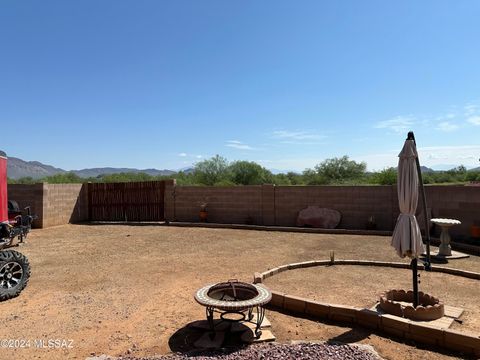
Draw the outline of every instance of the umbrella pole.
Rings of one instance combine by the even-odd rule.
[[[417,258],[413,258],[411,262],[413,281],[413,305],[415,309],[419,304],[418,282],[418,264]]]
[[[424,224],[425,228],[426,246],[426,250],[427,254],[425,263],[424,264],[424,268],[427,272],[431,270],[430,246],[430,233],[428,223],[427,205],[424,185],[420,165],[419,158],[417,155],[416,160],[416,164],[419,181],[421,195],[422,199],[422,203],[424,212]],[[408,132],[408,139],[414,141],[416,148],[416,143],[413,131]]]

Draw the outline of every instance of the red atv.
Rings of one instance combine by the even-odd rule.
[[[31,228],[34,217],[30,213],[30,208],[25,209],[26,214],[20,210],[16,201],[7,201],[7,158],[4,152],[0,150],[0,301],[7,300],[20,294],[27,284],[30,274],[30,266],[26,257],[20,253],[14,250],[4,250],[18,245],[23,242]]]

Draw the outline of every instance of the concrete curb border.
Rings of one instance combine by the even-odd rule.
[[[391,236],[393,231],[381,230],[366,230],[344,229],[331,229],[311,228],[280,226],[256,225],[237,224],[217,223],[186,222],[171,221],[167,223],[169,226],[188,227],[213,228],[238,229],[249,230],[268,231],[291,232],[302,233],[325,234],[361,235],[382,236]]]
[[[269,304],[274,308],[282,309],[294,314],[298,314],[320,319],[356,324],[370,329],[382,331],[390,335],[412,340],[429,345],[434,345],[461,352],[480,356],[480,335],[448,329],[440,329],[421,322],[417,322],[387,314],[380,314],[369,309],[320,302],[272,290],[272,299]],[[283,265],[261,273],[255,272],[254,277],[254,283],[262,283],[264,279],[285,271],[316,266],[339,265],[377,266],[409,269],[409,265],[404,263],[360,260],[316,260]],[[432,271],[438,272],[480,280],[480,273],[441,267],[432,267]]]
[[[252,225],[240,224],[216,223],[187,222],[178,221],[166,221],[165,225],[181,227],[217,228],[250,230],[265,231],[271,231],[318,234],[362,235],[369,236],[392,236],[392,231],[386,230],[373,230],[351,229],[330,229],[308,228],[285,226]],[[450,244],[453,250],[464,252],[474,255],[480,255],[480,246],[452,241]],[[431,238],[431,244],[439,246],[440,240],[437,238]]]

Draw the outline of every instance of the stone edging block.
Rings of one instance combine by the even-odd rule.
[[[297,313],[305,313],[306,309],[306,303],[308,300],[301,297],[299,297],[291,295],[285,295],[284,298],[284,309]]]
[[[306,302],[306,306],[305,313],[312,316],[319,318],[327,318],[329,317],[330,309],[330,305],[328,304],[309,300],[307,301]]]
[[[271,291],[272,297],[271,301],[267,304],[269,305],[276,306],[274,307],[284,308],[285,296],[285,294],[275,291]]]

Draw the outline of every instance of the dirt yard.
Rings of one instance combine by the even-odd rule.
[[[195,290],[206,284],[233,278],[251,282],[254,271],[261,271],[287,263],[317,259],[327,259],[332,249],[337,259],[366,259],[390,261],[401,261],[390,246],[388,237],[328,235],[220,229],[184,228],[163,226],[83,225],[68,225],[42,230],[34,230],[24,246],[18,249],[29,257],[32,269],[31,281],[19,297],[0,304],[0,340],[7,339],[20,340],[16,349],[0,348],[0,359],[83,359],[93,354],[123,355],[130,349],[132,355],[143,356],[170,353],[169,341],[173,334],[195,320],[204,319],[204,309],[192,300]],[[323,340],[334,339],[347,342],[360,342],[370,344],[386,359],[452,359],[457,357],[446,352],[438,353],[430,349],[422,349],[371,333],[366,330],[300,319],[272,311],[266,311],[279,342],[294,340]],[[391,276],[372,278],[366,280],[361,302],[373,303],[381,289],[390,289],[393,285]],[[447,265],[480,272],[480,258],[473,257],[463,260],[452,261]],[[348,281],[355,281],[354,276],[333,282],[335,286],[331,293],[348,299]],[[462,299],[462,287],[453,281],[448,281],[444,288],[440,289],[442,295],[456,293],[452,300]],[[465,306],[476,296],[469,282],[465,294]],[[407,276],[400,284],[408,284],[408,273],[397,270],[395,279]],[[320,279],[314,286],[322,286],[320,275],[311,273],[311,277]],[[50,349],[48,340],[58,340]],[[390,269],[375,269],[374,275],[386,270]]]

